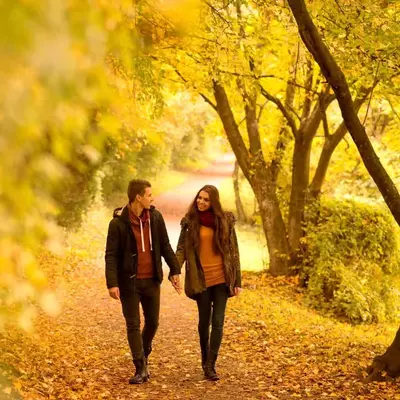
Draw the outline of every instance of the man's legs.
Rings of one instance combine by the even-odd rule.
[[[142,339],[140,333],[140,313],[139,309],[140,295],[138,291],[131,291],[127,292],[121,292],[121,299],[123,314],[126,322],[127,334],[128,341],[130,348],[133,360],[137,360],[143,358],[143,352]]]
[[[121,300],[123,312],[126,322],[128,340],[132,355],[133,360],[136,370],[135,374],[130,378],[129,383],[132,384],[140,384],[147,381],[148,377],[145,358],[144,356],[142,338],[140,331],[140,313],[139,304],[141,300],[143,290],[141,280],[137,280],[134,292],[132,291],[121,293]]]
[[[160,301],[160,283],[153,279],[142,279],[142,289],[140,301],[142,305],[144,317],[144,327],[142,333],[142,337],[144,356],[147,358],[151,352],[152,348],[152,342],[155,336],[159,323]]]

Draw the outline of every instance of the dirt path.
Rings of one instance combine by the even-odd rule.
[[[12,331],[1,340],[11,350],[6,354],[4,364],[11,369],[10,365],[16,365],[15,370],[8,373],[17,377],[17,387],[22,388],[24,399],[52,398],[57,399],[128,399],[132,398],[149,399],[201,399],[262,398],[262,387],[253,386],[253,381],[263,376],[262,370],[243,369],[244,359],[240,353],[230,351],[223,343],[218,370],[222,379],[218,384],[205,381],[202,374],[197,333],[197,311],[195,303],[184,296],[178,296],[167,281],[163,282],[160,324],[154,343],[154,350],[150,358],[151,378],[149,383],[138,386],[129,386],[127,381],[133,370],[125,334],[125,327],[119,304],[109,298],[105,288],[102,255],[97,251],[97,256],[86,264],[78,261],[77,269],[71,272],[70,282],[66,288],[66,295],[62,314],[54,320],[42,315],[37,320],[37,335],[32,338]],[[198,189],[205,184],[217,185],[232,174],[233,158],[228,156],[220,159],[206,169],[194,174],[184,183],[170,192],[158,197],[155,203],[165,217],[172,245],[175,248],[180,229],[179,222]],[[241,335],[242,330],[228,317],[226,327],[226,336],[233,340],[235,335]],[[94,240],[105,240],[101,234]],[[99,243],[94,243],[93,248],[97,249]]]
[[[222,181],[230,178],[232,174],[234,166],[234,156],[231,154],[226,154],[219,158],[208,167],[190,175],[188,179],[180,185],[176,187],[171,191],[156,197],[155,202],[156,207],[161,211],[166,221],[171,243],[174,249],[179,236],[180,228],[179,223],[181,219],[185,214],[191,202],[198,191],[203,185],[210,184],[218,187]]]
[[[195,303],[184,296],[178,296],[166,280],[162,286],[160,324],[150,361],[151,379],[147,384],[132,386],[126,384],[133,370],[125,333],[125,326],[119,303],[110,299],[105,288],[103,255],[107,221],[99,221],[78,236],[76,248],[82,245],[82,250],[72,252],[66,261],[67,283],[64,287],[63,313],[55,319],[41,314],[36,321],[36,335],[31,338],[12,328],[0,337],[1,354],[0,363],[6,382],[14,381],[14,390],[0,383],[0,399],[130,399],[232,399],[236,400],[249,399],[400,399],[395,387],[389,387],[385,393],[383,386],[364,387],[360,382],[359,364],[371,359],[373,354],[366,338],[364,342],[357,342],[350,328],[342,332],[330,319],[324,320],[306,310],[304,319],[292,305],[276,296],[284,289],[266,287],[255,290],[248,289],[243,296],[229,300],[223,341],[217,366],[222,381],[215,383],[203,380],[197,333],[197,312]],[[156,204],[166,218],[173,248],[179,233],[179,221],[199,188],[206,183],[217,185],[232,173],[232,159],[227,158],[219,160],[208,169],[192,176],[183,185],[156,199]],[[23,392],[23,397],[17,396],[15,388]]]

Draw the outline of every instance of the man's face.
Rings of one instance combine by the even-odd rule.
[[[151,204],[153,201],[152,193],[152,189],[149,187],[147,187],[144,192],[143,196],[137,195],[137,199],[138,201],[144,209],[149,209]]]

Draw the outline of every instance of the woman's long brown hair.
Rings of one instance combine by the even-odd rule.
[[[197,205],[197,199],[201,191],[203,191],[209,194],[210,202],[210,210],[214,213],[215,219],[215,232],[213,242],[213,248],[215,252],[223,254],[223,245],[228,242],[228,226],[226,218],[220,202],[218,189],[212,185],[205,185],[197,193],[188,210],[187,216],[191,223],[192,230],[191,228],[193,242],[196,249],[198,249],[200,240],[199,231],[200,231],[199,212]]]

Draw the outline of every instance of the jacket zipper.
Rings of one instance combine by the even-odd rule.
[[[130,236],[133,242],[137,246],[136,240],[133,234],[131,225],[128,222],[128,227]],[[137,272],[135,268],[135,261],[133,261],[132,270],[132,275],[130,275],[130,279],[132,279],[136,277],[136,272]],[[131,254],[132,259],[133,258],[137,256],[137,253],[133,254]]]

